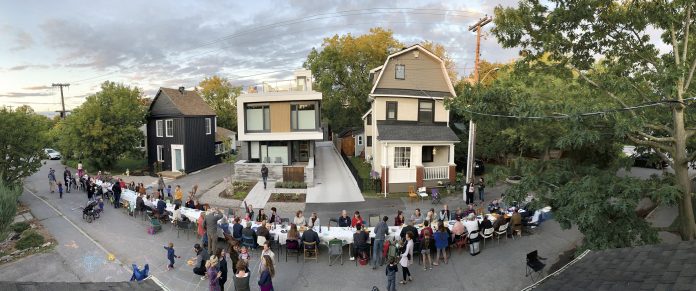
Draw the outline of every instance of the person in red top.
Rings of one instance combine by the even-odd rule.
[[[364,223],[360,215],[359,211],[355,211],[354,214],[354,216],[351,221],[351,227],[356,227],[356,225]]]
[[[429,238],[433,236],[433,232],[432,229],[429,225],[429,221],[427,220],[425,220],[423,224],[424,224],[424,226],[420,233],[420,236],[421,240],[424,236],[425,238],[425,234],[429,234]]]
[[[399,211],[398,209],[396,217],[394,218],[395,222],[394,226],[401,226],[404,224],[405,220],[403,213],[400,209]]]

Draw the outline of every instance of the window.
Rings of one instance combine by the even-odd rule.
[[[317,126],[316,125],[316,118],[315,103],[310,103],[308,104],[291,104],[291,128],[294,130],[315,130]]]
[[[156,136],[159,137],[163,137],[164,127],[164,125],[163,120],[156,120]]]
[[[172,119],[167,119],[169,120],[165,120],[165,133],[166,137],[173,137],[174,133],[174,124]]]
[[[358,145],[362,145],[363,143],[363,137],[362,135],[358,135]]]
[[[366,122],[367,125],[372,125],[372,121],[371,120],[372,116],[371,113],[367,115],[366,120],[367,124]]]
[[[163,162],[164,161],[163,156],[164,158],[164,147],[161,145],[157,145],[157,161]]]
[[[219,143],[215,144],[215,152],[216,154],[220,154],[225,153],[225,144],[223,143]]]
[[[433,151],[434,147],[432,146],[423,146],[422,149],[422,162],[433,162]]]
[[[411,148],[409,147],[395,147],[394,160],[394,167],[397,168],[410,168],[410,162]]]
[[[396,101],[387,101],[386,104],[386,119],[389,120],[396,120],[397,118],[398,104]]]
[[[430,123],[434,122],[434,101],[432,100],[421,100],[419,101],[418,122],[425,123]]]
[[[205,125],[206,135],[210,135],[212,131],[211,120],[211,118],[205,118]]]
[[[367,147],[371,147],[372,145],[372,136],[366,136],[366,145]]]
[[[405,65],[401,64],[397,64],[395,68],[395,77],[396,79],[405,80]]]
[[[140,146],[138,147],[143,148],[145,147],[145,144],[146,142],[144,138],[142,139],[140,139]]]
[[[246,119],[245,121],[246,131],[251,132],[257,132],[270,131],[270,109],[268,105],[263,105],[251,104],[246,106],[246,113],[245,115]]]

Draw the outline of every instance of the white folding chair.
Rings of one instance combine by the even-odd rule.
[[[488,238],[492,238],[494,233],[494,228],[491,227],[491,228],[484,229],[482,236],[484,240],[484,248],[485,246],[487,237]]]
[[[417,190],[419,196],[421,200],[422,203],[425,197],[426,199],[428,196],[427,192],[426,187],[419,187]]]
[[[497,238],[499,244],[500,236],[503,235],[504,235],[507,240],[507,231],[509,223],[509,222],[503,225],[499,226],[498,230],[495,233],[497,237]]]

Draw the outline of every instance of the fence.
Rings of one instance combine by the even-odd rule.
[[[353,164],[349,158],[342,152],[339,152],[344,162],[353,176],[360,190],[364,192],[368,190],[379,191],[381,183],[381,179],[377,178],[378,179],[366,178],[361,178],[358,171]]]

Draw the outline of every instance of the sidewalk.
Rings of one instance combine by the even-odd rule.
[[[646,217],[646,221],[650,223],[654,227],[662,228],[669,227],[676,220],[678,215],[678,211],[677,206],[669,206],[661,205],[656,208]],[[659,231],[658,234],[662,243],[676,243],[681,241],[681,237],[671,232],[663,231]]]
[[[317,142],[316,151],[317,161],[315,167],[315,186],[307,189],[306,203],[326,203],[349,202],[361,202],[365,201],[359,188],[355,180],[349,170],[331,142]]]

